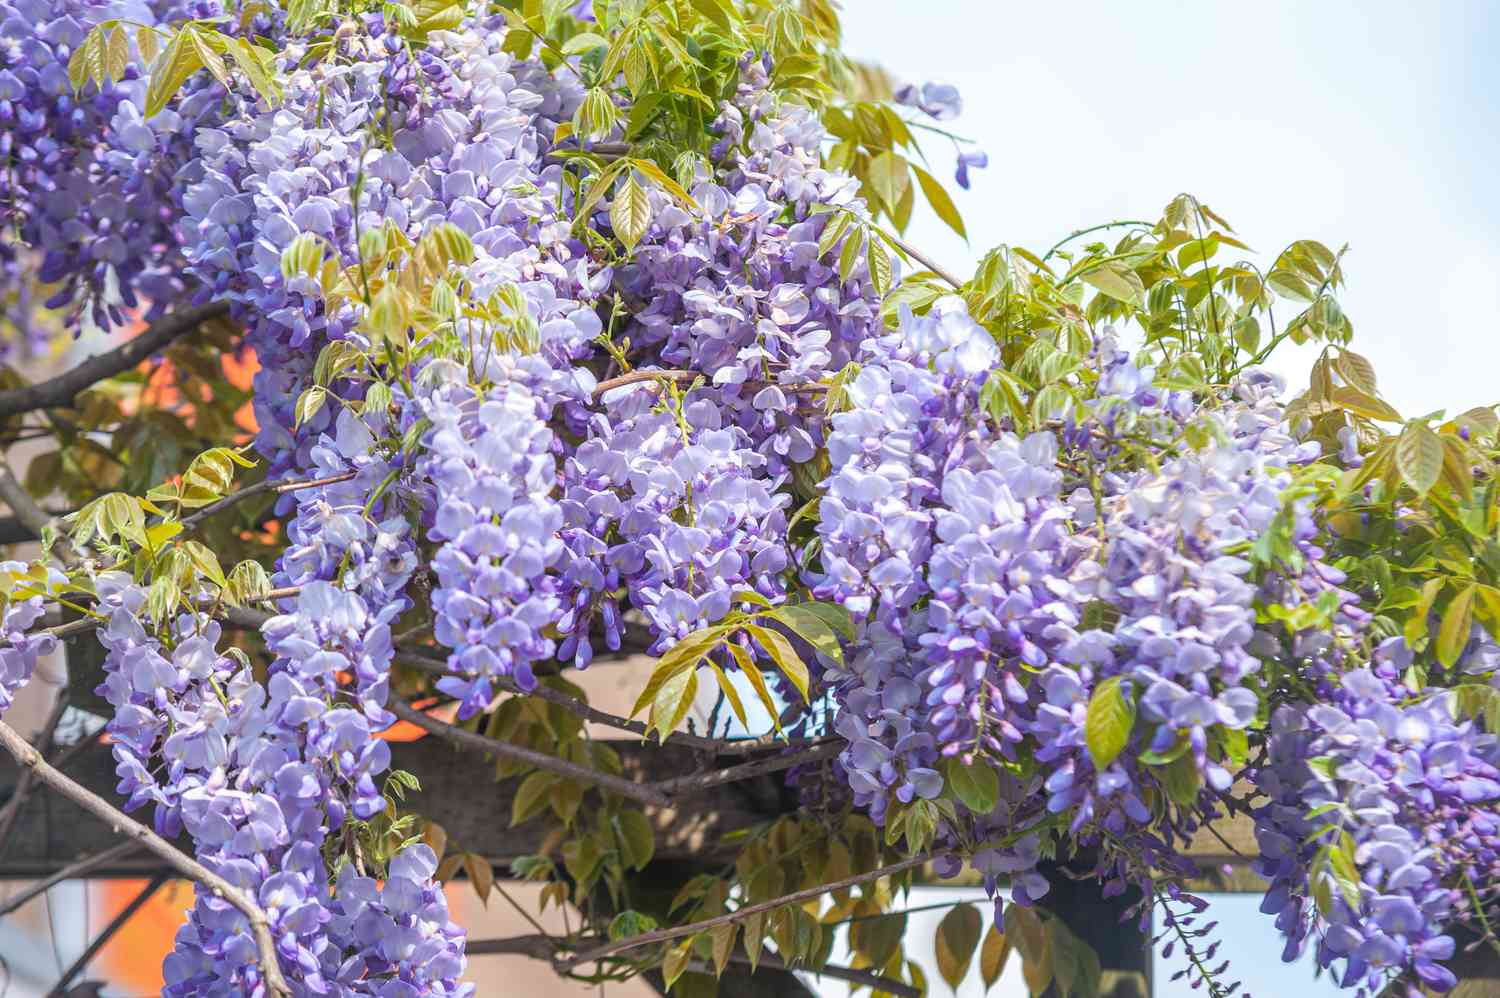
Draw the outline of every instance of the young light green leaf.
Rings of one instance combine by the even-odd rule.
[[[615,196],[610,209],[611,225],[616,236],[626,248],[627,252],[632,251],[646,233],[651,221],[650,197],[645,190],[636,180],[631,172]]]
[[[1395,456],[1397,469],[1405,482],[1418,494],[1425,495],[1436,483],[1441,475],[1444,457],[1442,442],[1438,435],[1424,423],[1415,421],[1408,424],[1397,439]]]
[[[778,667],[791,681],[806,702],[808,695],[810,677],[806,666],[797,655],[789,640],[779,632],[757,625],[747,625],[746,629],[766,651]]]
[[[748,720],[745,709],[737,689],[719,665],[710,658],[705,661],[712,670],[722,692],[742,727],[748,728]]]
[[[1135,717],[1135,707],[1122,677],[1115,675],[1098,684],[1088,704],[1085,721],[1085,735],[1088,751],[1096,769],[1102,770],[1110,765],[1124,749],[1129,740]]]
[[[889,292],[892,275],[892,264],[890,255],[882,240],[873,238],[868,239],[867,264],[871,285],[877,296],[882,297]]]
[[[807,604],[786,604],[765,615],[783,623],[799,637],[811,644],[818,653],[838,663],[843,663],[843,650],[838,635],[820,613],[809,608]]]
[[[696,668],[689,668],[678,672],[666,680],[657,691],[651,705],[650,726],[663,741],[679,726],[693,702],[698,688]]]
[[[686,670],[695,668],[701,659],[725,636],[727,629],[721,625],[701,629],[690,634],[673,646],[659,658],[651,677],[637,699],[631,713],[632,718],[652,703],[662,685],[671,678]]]
[[[967,234],[961,215],[944,186],[923,168],[912,162],[911,169],[917,178],[923,194],[940,219],[962,237],[967,238]]]
[[[1137,302],[1144,292],[1144,286],[1139,276],[1122,262],[1112,261],[1082,272],[1078,277],[1104,294],[1128,304]]]
[[[756,692],[764,708],[770,716],[777,731],[781,730],[776,703],[766,684],[763,673],[747,651],[735,642],[729,642],[727,646],[741,671],[747,678]]]
[[[1472,628],[1474,599],[1477,587],[1473,582],[1454,595],[1442,617],[1435,650],[1439,660],[1446,667],[1453,667],[1468,642]]]

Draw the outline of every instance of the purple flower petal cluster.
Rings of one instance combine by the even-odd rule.
[[[212,118],[224,90],[218,83],[196,81],[176,105],[146,121],[143,116],[146,81],[137,63],[131,63],[120,80],[102,88],[92,84],[76,95],[68,78],[69,58],[97,23],[119,17],[133,24],[167,26],[184,18],[220,16],[223,8],[214,0],[197,3],[87,0],[8,0],[0,8],[0,150],[7,167],[0,176],[0,202],[6,206],[6,230],[43,254],[38,276],[43,283],[58,285],[47,303],[104,328],[124,321],[123,309],[140,309],[150,319],[183,295],[182,260],[174,228],[174,185],[192,157],[192,132],[198,123]],[[11,257],[16,247],[0,243],[0,257]]]
[[[44,596],[36,595],[19,599],[9,598],[0,614],[0,715],[9,708],[15,693],[30,680],[39,659],[56,649],[56,638],[49,634],[28,633],[44,613]],[[28,566],[20,561],[0,561],[0,573],[12,577],[28,573]],[[48,569],[50,581],[60,584],[66,580],[55,569]]]
[[[1252,774],[1258,787],[1271,800],[1256,811],[1257,869],[1272,885],[1262,905],[1287,937],[1285,959],[1295,959],[1310,942],[1320,967],[1342,962],[1342,984],[1375,994],[1394,978],[1439,991],[1451,990],[1457,980],[1443,962],[1454,954],[1454,940],[1447,930],[1462,919],[1476,920],[1465,885],[1491,885],[1500,865],[1500,741],[1471,720],[1458,719],[1453,692],[1432,688],[1415,697],[1402,678],[1414,658],[1402,638],[1383,641],[1369,667],[1345,671],[1323,703],[1282,705],[1273,716],[1266,764]],[[1347,866],[1334,861],[1330,850],[1339,850]]]
[[[835,209],[864,215],[855,179],[821,165],[822,126],[807,108],[780,104],[768,94],[764,64],[753,60],[744,65],[740,90],[733,102],[726,102],[716,127],[721,136],[715,152],[723,161],[712,178],[703,170],[691,191],[699,211],[688,210],[660,191],[651,191],[653,225],[628,263],[620,268],[617,284],[626,300],[639,303],[628,333],[634,348],[647,350],[640,367],[692,368],[722,389],[718,404],[767,458],[771,475],[813,458],[824,433],[823,413],[789,386],[812,382],[839,370],[858,355],[860,343],[882,332],[878,300],[862,256],[846,283],[839,276],[838,258],[848,234],[820,257],[818,245]]]
[[[607,646],[618,649],[623,629],[621,595],[650,622],[657,654],[699,628],[720,621],[738,601],[735,593],[748,590],[776,603],[786,597],[785,573],[793,561],[786,540],[786,509],[791,497],[778,489],[784,477],[767,474],[767,461],[714,401],[715,389],[689,392],[679,412],[657,400],[653,389],[635,384],[605,397],[606,411],[590,421],[587,436],[564,464],[562,505],[566,551],[562,569],[567,606],[557,628],[567,636],[560,651],[583,667],[594,655],[589,635],[596,615],[601,621]]]
[[[562,613],[557,580],[551,573],[562,557],[562,512],[553,495],[558,479],[555,436],[547,424],[563,395],[579,396],[578,387],[536,355],[519,357],[505,353],[488,364],[495,383],[488,389],[474,389],[460,364],[437,360],[418,377],[420,395],[413,410],[430,422],[417,472],[431,490],[432,523],[427,536],[442,543],[432,564],[438,580],[432,598],[435,638],[451,649],[450,668],[463,676],[443,677],[437,686],[460,699],[460,717],[465,718],[488,705],[493,695],[492,678],[510,679],[525,691],[535,688],[534,663],[551,657],[557,646],[544,632]]]

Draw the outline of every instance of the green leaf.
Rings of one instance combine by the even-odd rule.
[[[710,658],[705,661],[713,672],[721,690],[742,727],[748,727],[749,723],[739,692],[719,664]]]
[[[1159,778],[1170,799],[1182,807],[1191,807],[1196,803],[1201,784],[1201,775],[1191,754],[1182,754],[1159,772]]]
[[[696,668],[689,668],[678,672],[661,685],[652,701],[650,719],[651,727],[663,741],[679,726],[696,697],[698,685]]]
[[[1144,292],[1144,286],[1139,276],[1132,270],[1119,261],[1112,261],[1082,272],[1079,278],[1104,294],[1128,304],[1136,302]]]
[[[771,629],[755,625],[747,625],[746,629],[761,645],[780,669],[792,682],[807,703],[810,677],[806,666],[797,655],[789,640],[783,635]]]
[[[315,416],[321,409],[326,401],[327,395],[326,389],[320,386],[315,385],[309,387],[302,392],[294,408],[294,425],[299,427]]]
[[[94,27],[85,37],[70,57],[67,69],[69,81],[75,91],[81,91],[88,82],[93,81],[102,88],[107,75],[104,35],[102,27]]]
[[[642,158],[631,159],[632,166],[660,186],[685,207],[697,212],[701,212],[701,208],[686,189],[651,160]]]
[[[684,670],[695,668],[699,661],[724,637],[728,629],[723,626],[713,626],[692,633],[674,645],[658,659],[655,670],[637,699],[631,713],[632,718],[652,703],[661,686],[667,681]]]
[[[644,869],[654,856],[655,838],[654,830],[645,814],[638,810],[625,810],[618,817],[618,829],[624,848],[624,860],[627,866],[637,870]]]
[[[860,252],[869,236],[863,228],[855,227],[847,236],[840,254],[839,266],[840,278],[841,283],[848,283],[858,263]]]
[[[892,264],[889,253],[882,240],[872,238],[868,240],[867,264],[871,285],[877,296],[883,297],[889,292],[892,275]]]
[[[809,608],[807,604],[786,604],[765,615],[786,625],[790,630],[809,644],[820,654],[840,664],[844,661],[843,650],[838,635],[820,613]]]
[[[109,79],[116,82],[123,80],[130,61],[130,44],[128,30],[123,26],[116,26],[110,31],[104,47],[104,67]]]
[[[1135,708],[1127,689],[1122,689],[1124,677],[1116,676],[1105,680],[1098,685],[1088,704],[1085,721],[1085,735],[1088,751],[1096,769],[1103,770],[1117,758],[1128,743],[1135,718]]]
[[[1451,600],[1442,617],[1435,650],[1439,660],[1446,667],[1453,668],[1469,639],[1473,621],[1473,605],[1477,586],[1471,583],[1456,594]]]
[[[549,805],[548,793],[560,780],[556,774],[538,770],[528,775],[521,783],[512,802],[511,827],[516,826],[547,809]]]
[[[864,917],[850,925],[850,946],[872,966],[878,967],[883,966],[893,958],[901,947],[907,928],[907,915],[902,912],[873,917]]]
[[[983,918],[972,904],[961,904],[951,909],[940,922],[935,939],[935,952],[937,965],[941,976],[955,992],[967,973],[980,939]]]
[[[628,252],[633,250],[648,229],[651,219],[649,196],[632,173],[627,175],[625,182],[614,198],[610,211],[611,227]]]
[[[1005,907],[1003,919],[1005,936],[1010,940],[1026,962],[1033,963],[1041,961],[1045,956],[1047,949],[1047,934],[1039,916],[1035,910],[1031,908],[1012,904]]]
[[[909,165],[905,158],[895,152],[887,150],[874,157],[869,164],[867,179],[876,194],[888,210],[894,211],[910,185]]]
[[[1442,442],[1438,435],[1422,422],[1411,422],[1401,433],[1396,444],[1396,468],[1408,485],[1419,494],[1424,495],[1435,485],[1441,475],[1444,457]]]
[[[607,48],[610,43],[607,39],[593,32],[584,32],[570,38],[562,45],[561,50],[564,55],[576,55],[597,48]]]
[[[980,953],[980,972],[985,989],[987,993],[1001,977],[1012,948],[1010,943],[998,925],[992,924],[984,938]]]
[[[968,238],[962,218],[947,191],[939,181],[921,167],[914,163],[910,165],[917,178],[922,191],[927,200],[941,220],[962,237]]]
[[[848,230],[852,222],[852,216],[847,212],[839,211],[832,214],[829,218],[820,237],[818,251],[818,255],[820,259],[827,256]]]
[[[1064,998],[1098,998],[1102,972],[1098,956],[1094,949],[1072,932],[1060,918],[1055,917],[1048,921],[1049,943],[1053,970],[1059,990]]]
[[[142,25],[136,31],[137,45],[143,61],[148,66],[154,62],[161,49],[161,42],[156,28]]]
[[[736,643],[730,642],[727,646],[743,674],[747,677],[765,709],[770,716],[777,731],[780,731],[779,717],[775,701],[766,684],[763,673],[747,651]]]
[[[662,973],[669,990],[685,972],[691,960],[693,945],[696,937],[689,937],[668,950],[667,954],[662,964]]]
[[[971,811],[978,815],[989,815],[998,803],[999,790],[998,774],[988,763],[976,758],[972,763],[966,764],[956,757],[948,761],[947,767],[949,783],[959,800]]]
[[[183,543],[183,549],[188,555],[194,566],[204,575],[222,589],[227,586],[227,579],[220,565],[217,555],[203,544],[197,541],[190,540]]]

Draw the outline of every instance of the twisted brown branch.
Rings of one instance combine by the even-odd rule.
[[[291,993],[277,961],[275,946],[266,914],[250,896],[179,850],[148,827],[133,820],[103,798],[92,792],[50,765],[10,726],[0,720],[0,743],[24,769],[34,770],[40,781],[166,862],[185,877],[200,884],[216,896],[226,900],[246,917],[256,942],[262,974],[269,994],[289,998]]]
[[[121,346],[89,358],[70,370],[51,379],[26,387],[0,392],[0,420],[38,409],[71,407],[79,394],[96,383],[127,371],[206,321],[228,316],[229,304],[220,302],[181,310],[165,316]]]

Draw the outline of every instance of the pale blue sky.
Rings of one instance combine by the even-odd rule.
[[[1117,218],[1155,218],[1172,195],[1190,191],[1225,216],[1267,261],[1290,240],[1307,237],[1350,246],[1343,303],[1355,326],[1355,348],[1371,357],[1390,399],[1406,414],[1500,401],[1493,376],[1500,297],[1500,196],[1495,187],[1497,82],[1491,47],[1500,26],[1500,3],[1440,2],[1414,7],[1385,2],[997,3],[965,0],[849,0],[845,5],[846,49],[910,80],[937,80],[961,87],[966,111],[952,126],[988,151],[992,163],[957,200],[972,234],[968,247],[929,215],[913,222],[911,237],[953,268],[963,268],[999,241],[1042,248],[1073,229]],[[952,151],[941,138],[929,145],[934,164],[950,174]],[[1282,372],[1305,378],[1307,359],[1289,358]]]
[[[1155,218],[1171,196],[1187,190],[1213,207],[1267,260],[1294,238],[1316,238],[1334,247],[1350,243],[1342,302],[1357,331],[1353,347],[1373,359],[1385,394],[1407,415],[1500,401],[1494,374],[1500,360],[1500,199],[1494,174],[1500,139],[1492,46],[1500,24],[1500,4],[1479,2],[1401,4],[1382,2],[1012,3],[966,0],[846,0],[846,49],[908,80],[957,84],[967,107],[952,129],[977,140],[992,162],[957,199],[972,236],[967,246],[928,214],[913,221],[910,238],[952,269],[963,269],[1000,241],[1042,249],[1073,229],[1117,218]],[[1225,955],[1255,994],[1312,997],[1341,993],[1303,967],[1280,963],[1281,941],[1253,895],[1215,899]],[[938,915],[914,917],[910,945],[928,964]],[[1157,998],[1200,994],[1165,980],[1178,966],[1158,967]],[[939,138],[928,146],[934,165],[951,175],[952,150]],[[1277,365],[1298,385],[1312,356],[1304,352]],[[1003,979],[994,996],[1025,994],[1021,984]],[[976,972],[959,992],[960,998],[980,995]],[[929,968],[935,995],[949,992]],[[823,994],[842,997],[847,990],[828,983]]]

